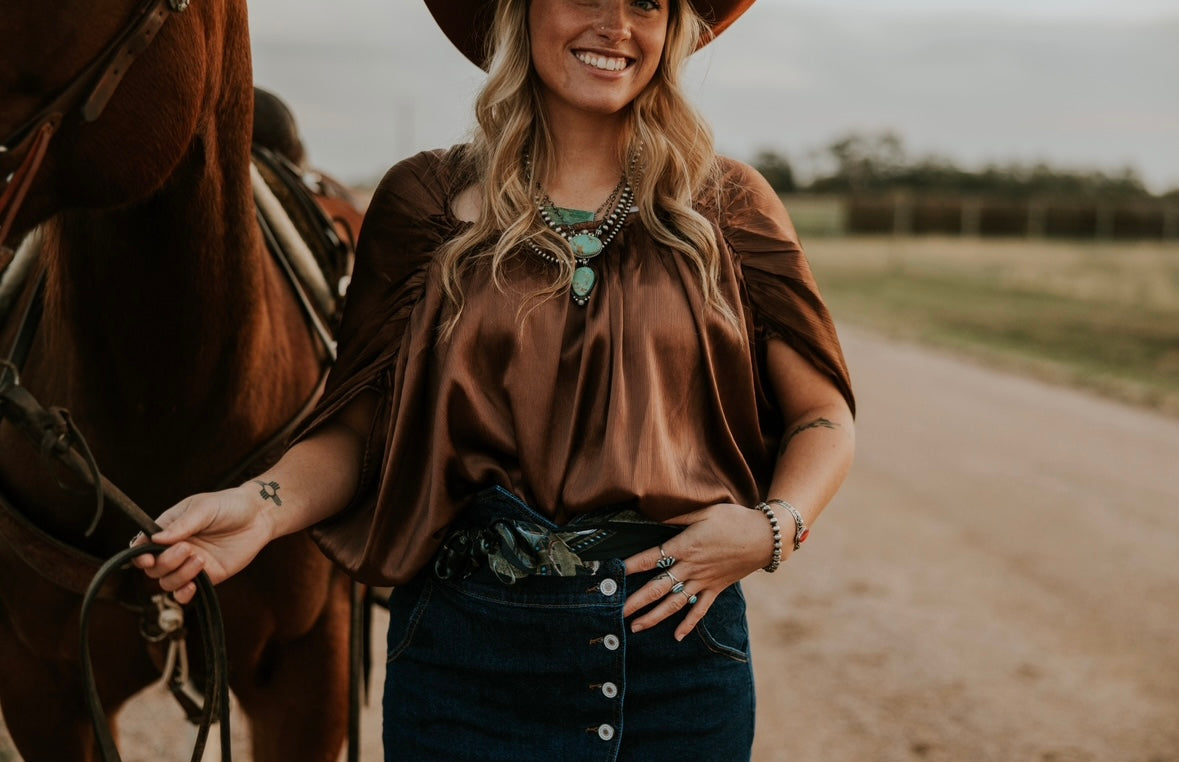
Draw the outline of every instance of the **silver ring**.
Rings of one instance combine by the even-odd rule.
[[[663,572],[665,576],[673,580],[674,582],[682,584],[680,580],[668,569]]]
[[[661,546],[660,549],[662,556],[656,563],[656,568],[663,569],[669,569],[678,561],[675,557],[664,554]]]
[[[669,592],[672,593],[683,593],[684,583],[677,581],[675,585],[673,585]]]
[[[698,595],[694,594],[689,595],[686,591],[681,591],[688,599],[688,605],[694,605],[698,600]]]

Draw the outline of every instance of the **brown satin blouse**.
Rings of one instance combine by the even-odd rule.
[[[611,504],[629,503],[656,521],[720,502],[752,505],[760,500],[772,476],[783,425],[764,367],[764,340],[780,336],[828,375],[852,405],[849,377],[833,326],[784,207],[765,179],[745,164],[722,159],[722,181],[697,207],[715,226],[722,250],[721,295],[739,308],[739,329],[705,305],[694,267],[652,240],[634,213],[594,265],[600,279],[587,306],[577,306],[565,295],[545,300],[530,297],[553,277],[554,267],[528,251],[508,266],[504,291],[476,272],[464,280],[466,307],[449,340],[439,341],[437,328],[449,313],[434,263],[436,249],[464,225],[450,212],[454,194],[446,151],[420,153],[394,166],[379,185],[365,217],[339,339],[340,354],[320,403],[296,436],[305,437],[363,390],[374,390],[382,401],[368,440],[360,490],[349,507],[311,530],[324,552],[365,583],[404,584],[430,560],[446,527],[459,516],[468,497],[486,486],[501,485],[558,522]]]

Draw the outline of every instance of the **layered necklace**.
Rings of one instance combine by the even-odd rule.
[[[606,201],[595,211],[590,219],[583,222],[571,220],[567,211],[555,206],[543,188],[538,185],[536,197],[539,216],[546,225],[566,241],[574,257],[576,264],[570,288],[571,299],[577,305],[585,307],[598,281],[598,274],[591,265],[592,261],[601,254],[618,233],[630,211],[634,198],[634,193],[628,178],[630,171],[624,173]],[[559,265],[559,259],[529,240],[528,245],[537,254],[547,261]],[[629,169],[633,169],[636,157],[632,157]],[[596,227],[588,228],[596,222]]]

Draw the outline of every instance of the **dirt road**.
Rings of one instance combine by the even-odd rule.
[[[859,396],[858,457],[851,479],[815,528],[808,545],[776,575],[758,574],[747,583],[759,690],[757,762],[850,762],[903,760],[1179,762],[1179,421],[1063,389],[993,372],[939,354],[845,330],[843,338]],[[182,728],[173,706],[154,693],[137,700],[124,717],[123,740],[127,760],[187,760],[192,732]],[[376,706],[365,714],[365,760],[379,759]],[[171,732],[152,730],[162,720]]]
[[[996,373],[940,355],[844,331],[844,340],[859,398],[857,463],[846,486],[780,579],[759,574],[747,586],[757,611],[753,619],[760,691],[757,760],[969,760],[1160,762],[1179,759],[1179,421],[1047,385]]]

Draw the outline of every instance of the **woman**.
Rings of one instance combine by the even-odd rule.
[[[397,586],[391,598],[384,743],[389,759],[743,759],[751,754],[754,698],[741,578],[787,561],[847,474],[853,454],[852,396],[839,345],[785,211],[765,180],[744,164],[716,157],[707,126],[683,99],[679,76],[688,56],[742,13],[752,0],[426,0],[440,25],[462,52],[490,72],[476,105],[478,126],[471,144],[406,159],[388,172],[367,213],[340,339],[341,354],[323,400],[278,465],[238,489],[190,498],[163,514],[155,540],[172,547],[141,566],[184,603],[201,568],[217,582],[241,569],[269,539],[310,526],[325,552],[365,582]]]

